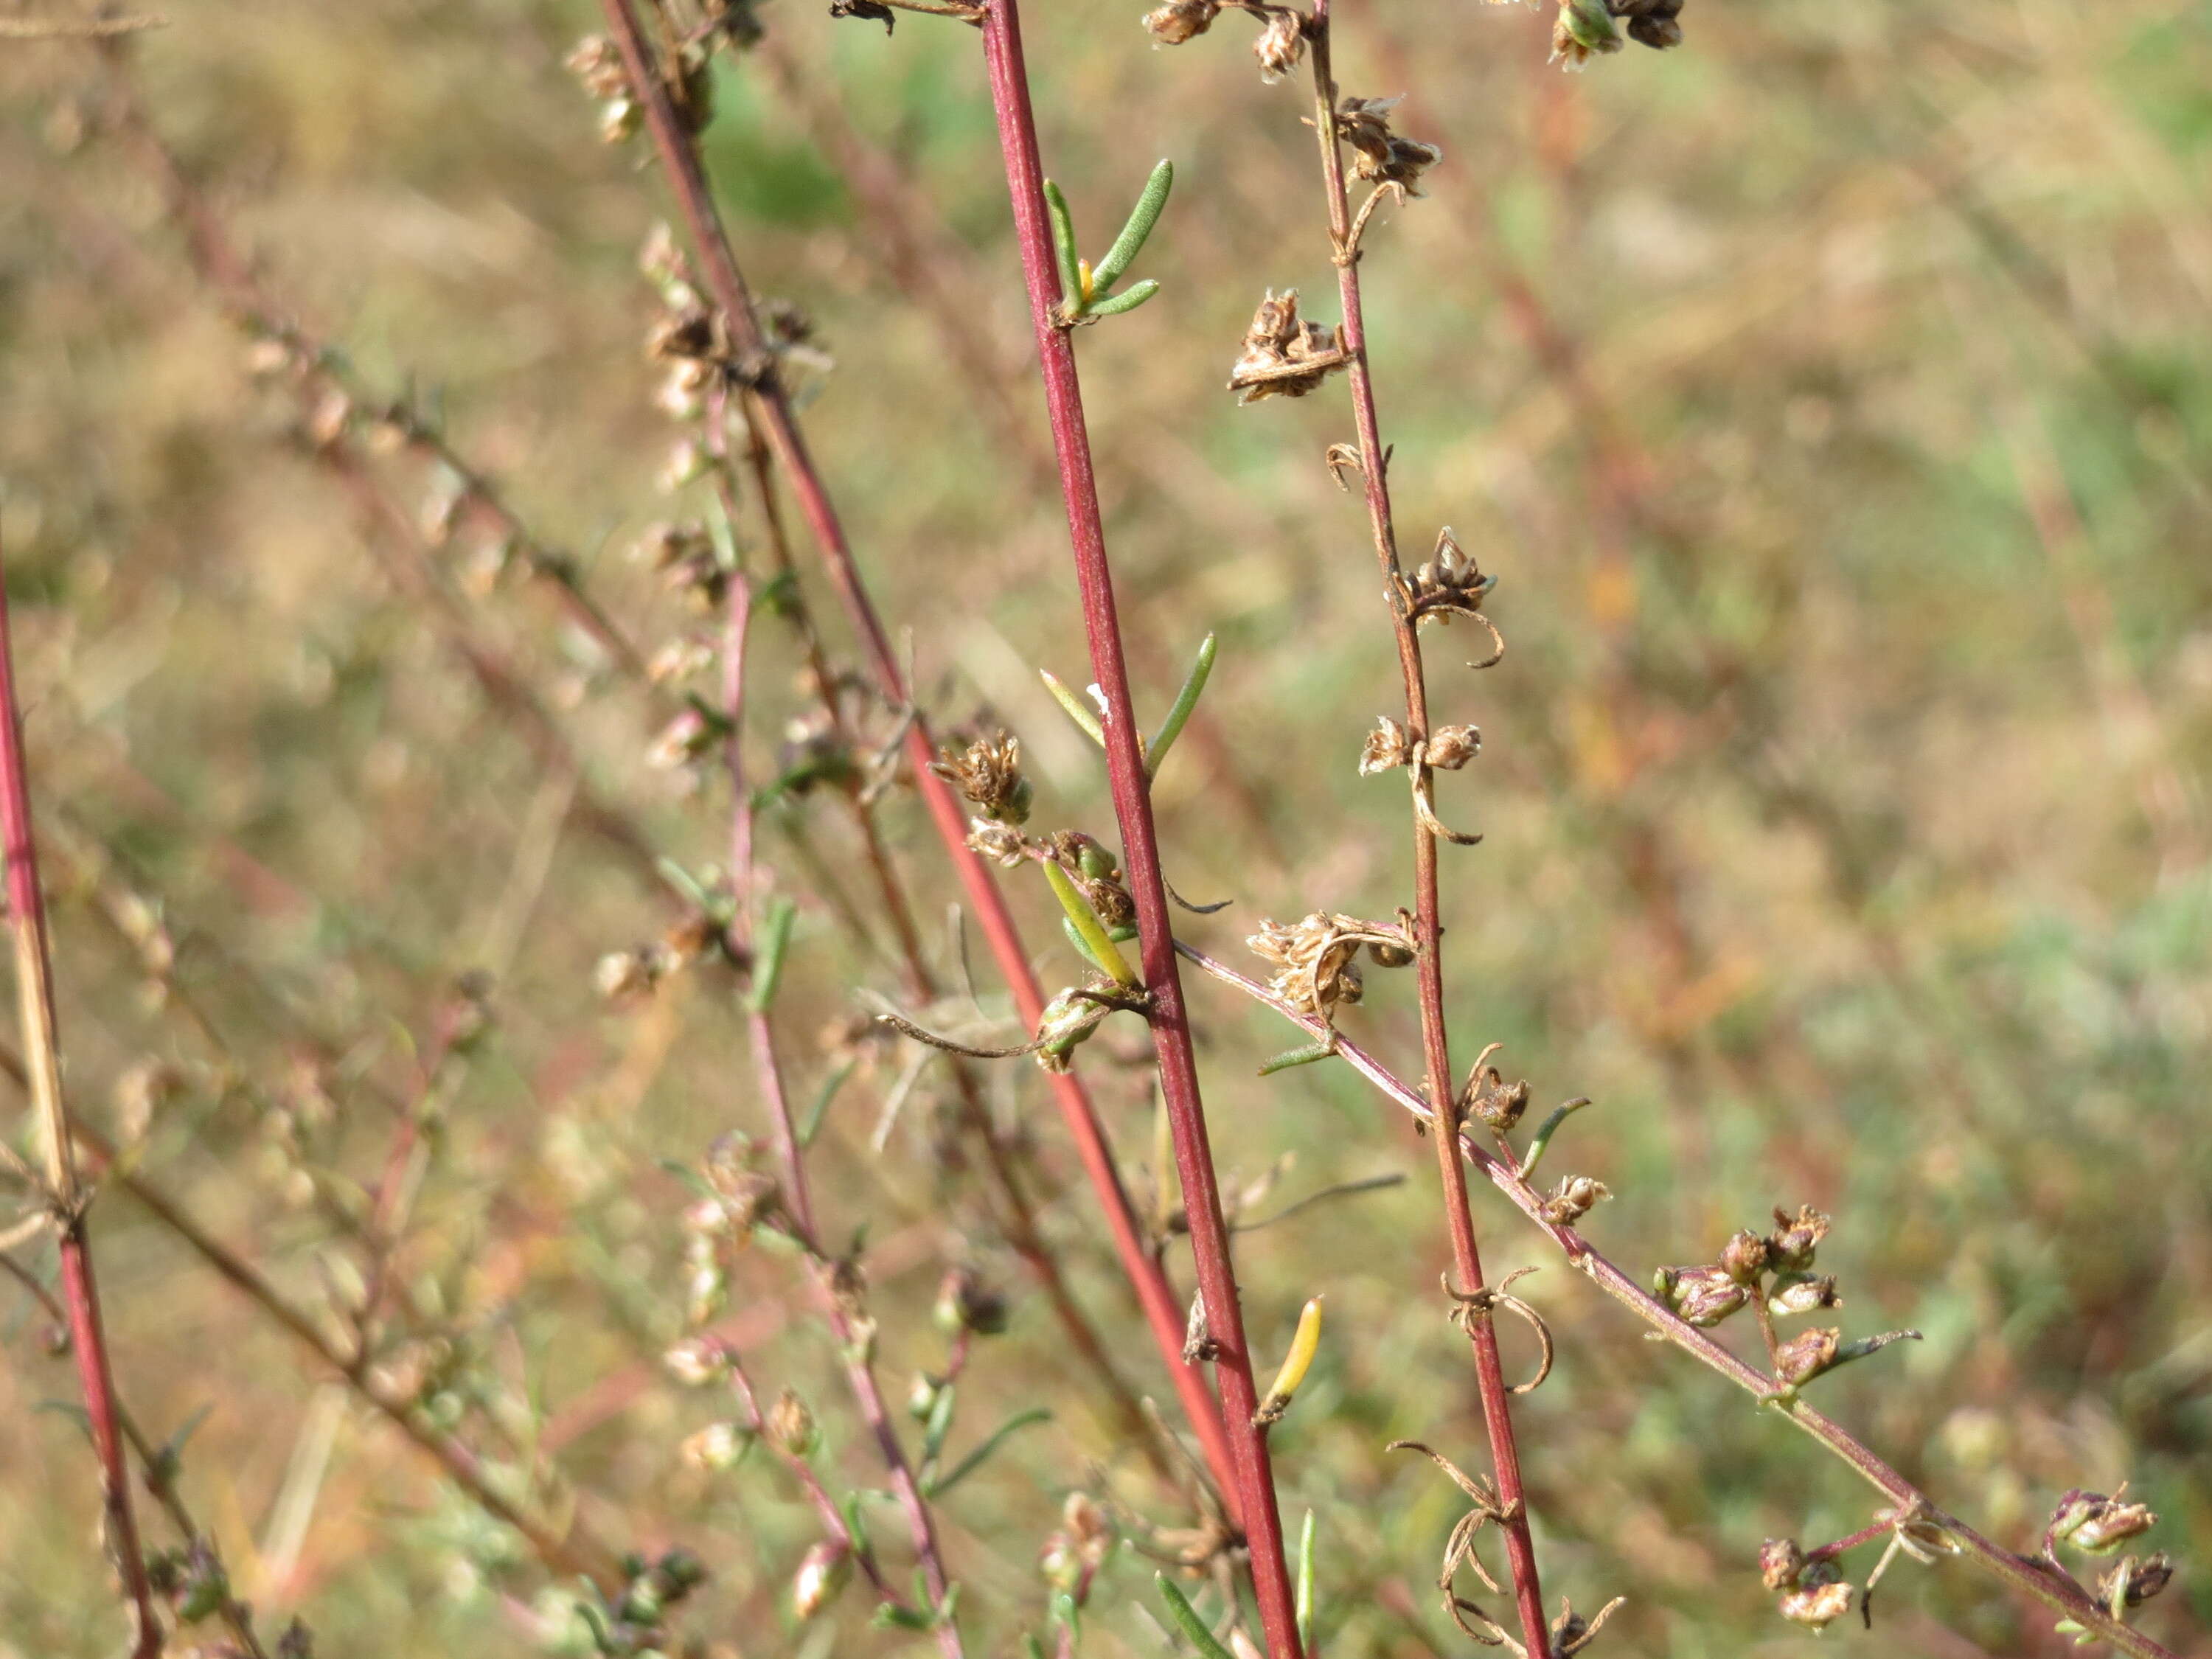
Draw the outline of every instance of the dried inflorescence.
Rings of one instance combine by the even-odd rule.
[[[1021,825],[1029,820],[1034,790],[1021,772],[1019,738],[1000,728],[966,745],[947,744],[929,770],[953,785],[981,811],[983,818],[1002,825]]]
[[[1417,624],[1431,617],[1448,623],[1456,617],[1467,617],[1482,624],[1492,634],[1494,648],[1491,657],[1469,666],[1486,669],[1499,660],[1504,649],[1502,637],[1483,611],[1484,601],[1496,585],[1496,577],[1484,574],[1474,560],[1461,548],[1449,526],[1441,530],[1431,560],[1419,566],[1410,578],[1400,574],[1395,577],[1398,598],[1407,617]]]
[[[1389,116],[1402,99],[1402,94],[1386,98],[1343,97],[1336,112],[1337,132],[1353,149],[1352,176],[1363,180],[1400,185],[1411,196],[1420,196],[1419,180],[1425,171],[1443,160],[1443,150],[1437,146],[1403,137],[1391,130]]]
[[[1256,953],[1278,966],[1270,985],[1275,994],[1300,1012],[1330,1020],[1338,1004],[1359,1002],[1364,993],[1364,979],[1357,958],[1364,945],[1379,965],[1396,966],[1410,961],[1418,946],[1405,923],[1383,924],[1339,914],[1316,912],[1288,927],[1263,920],[1259,932],[1249,937],[1246,944]]]
[[[1266,12],[1266,20],[1254,46],[1255,56],[1260,65],[1263,79],[1273,84],[1289,74],[1302,61],[1306,47],[1306,17],[1293,9],[1285,8]]]
[[[1222,0],[1167,0],[1165,3],[1143,16],[1143,25],[1158,44],[1181,45],[1208,30],[1223,9]]]
[[[1599,1202],[1613,1196],[1608,1188],[1603,1183],[1588,1176],[1571,1176],[1563,1179],[1547,1199],[1541,1208],[1545,1219],[1555,1225],[1573,1226]]]
[[[1680,45],[1683,37],[1679,18],[1684,0],[1561,0],[1553,33],[1552,59],[1571,71],[1584,67],[1592,58],[1620,51],[1626,42],[1615,20],[1626,21],[1626,38],[1657,50]]]
[[[1299,319],[1297,290],[1290,289],[1279,296],[1268,290],[1257,309],[1244,339],[1243,352],[1232,366],[1228,388],[1239,392],[1239,404],[1249,404],[1274,396],[1301,397],[1316,389],[1328,374],[1344,367],[1348,361],[1333,327]]]

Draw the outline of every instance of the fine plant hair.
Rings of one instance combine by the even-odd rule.
[[[1965,1565],[2063,1634],[2154,1659],[2172,1654],[2133,1622],[2176,1572],[2166,1553],[2135,1553],[2156,1517],[2123,1488],[2058,1498],[2033,1549],[2005,1547],[1814,1403],[1823,1378],[1919,1333],[1845,1335],[1836,1277],[1817,1270],[1832,1224],[1809,1204],[1639,1279],[1589,1233],[1613,1194],[1592,1176],[1559,1170],[1604,1117],[1580,1096],[1524,1122],[1536,1091],[1493,1065],[1502,1044],[1474,1058],[1462,1082],[1447,1028],[1483,1009],[1473,951],[1445,975],[1447,866],[1480,881],[1480,840],[1444,795],[1483,775],[1474,694],[1516,672],[1492,595],[1514,555],[1471,552],[1450,528],[1401,526],[1362,280],[1370,262],[1409,258],[1397,235],[1446,156],[1419,136],[1423,100],[1348,91],[1331,0],[1168,0],[1142,18],[1164,85],[1243,25],[1285,133],[1310,129],[1320,195],[1287,204],[1283,259],[1337,278],[1328,301],[1267,282],[1224,391],[1263,428],[1293,399],[1349,410],[1346,438],[1304,459],[1339,489],[1347,546],[1364,532],[1399,680],[1362,747],[1285,763],[1404,775],[1411,902],[1302,895],[1305,915],[1235,927],[1264,970],[1250,973],[1211,941],[1221,903],[1193,903],[1175,884],[1154,781],[1170,763],[1212,767],[1234,752],[1206,695],[1218,638],[1125,637],[1126,575],[1107,544],[1144,479],[1132,458],[1093,450],[1078,353],[1097,377],[1130,369],[1119,319],[1163,285],[1145,268],[1176,235],[1178,204],[1218,182],[1161,161],[1110,248],[1048,177],[1024,50],[1098,25],[1014,0],[833,0],[855,44],[896,55],[928,28],[967,47],[987,89],[1019,268],[989,269],[952,232],[917,174],[749,0],[601,0],[603,29],[574,45],[602,137],[638,165],[626,189],[666,202],[639,256],[653,398],[675,434],[662,487],[682,509],[637,540],[634,556],[659,590],[648,608],[541,532],[518,497],[410,380],[395,394],[301,317],[165,138],[133,56],[164,20],[94,18],[0,27],[83,58],[85,121],[157,196],[198,302],[237,330],[255,385],[281,413],[273,448],[302,462],[356,531],[377,576],[541,772],[555,805],[517,855],[542,885],[571,821],[623,882],[641,943],[608,941],[592,975],[609,1018],[650,1032],[689,996],[745,1052],[715,1077],[707,1143],[667,1149],[642,1311],[623,1310],[627,1362],[602,1380],[608,1399],[677,1391],[631,1447],[726,1498],[735,1527],[665,1522],[599,1501],[526,1387],[478,1348],[455,1310],[457,1292],[416,1267],[452,1129],[488,1066],[521,922],[426,1006],[376,1012],[397,1036],[389,1065],[263,976],[246,945],[187,921],[73,799],[41,799],[0,594],[0,823],[15,933],[21,1055],[0,1060],[35,1114],[34,1163],[0,1143],[19,1200],[0,1267],[70,1356],[97,1488],[100,1548],[138,1659],[197,1651],[308,1659],[313,1618],[276,1622],[234,1584],[224,1528],[185,1497],[193,1421],[162,1437],[131,1413],[94,1285],[88,1216],[103,1194],[269,1329],[515,1550],[501,1593],[512,1626],[551,1651],[633,1656],[860,1646],[841,1601],[863,1603],[882,1650],[1075,1656],[1109,1618],[1200,1659],[1298,1659],[1328,1647],[1331,1604],[1375,1595],[1319,1538],[1358,1518],[1323,1509],[1294,1529],[1273,1434],[1315,1407],[1316,1352],[1365,1341],[1354,1314],[1306,1300],[1292,1333],[1246,1305],[1242,1239],[1309,1206],[1375,1191],[1395,1176],[1345,1182],[1285,1205],[1267,1220],[1216,1156],[1205,1020],[1258,1009],[1291,1030],[1261,1076],[1349,1074],[1431,1162],[1447,1267],[1392,1245],[1399,1291],[1464,1338],[1453,1365],[1413,1384],[1414,1433],[1370,1443],[1360,1481],[1419,1462],[1421,1491],[1463,1507],[1438,1555],[1388,1565],[1432,1588],[1456,1638],[1562,1659],[1618,1638],[1622,1601],[1552,1551],[1540,1497],[1573,1478],[1521,1404],[1572,1352],[1555,1301],[1486,1272],[1480,1223],[1536,1242],[1669,1346],[1748,1397],[1755,1434],[1778,1415],[1876,1492],[1864,1525],[1826,1542],[1769,1539],[1741,1571],[1812,1633],[1875,1629],[1900,1563]],[[878,602],[839,479],[808,441],[805,385],[820,356],[797,313],[747,283],[748,234],[718,201],[708,143],[719,80],[772,88],[846,174],[867,249],[951,368],[943,415],[979,412],[1006,468],[1000,505],[1058,492],[1092,680],[1088,701],[1030,664],[1097,750],[1113,824],[1067,825],[990,709],[952,719],[926,659]],[[138,1079],[146,1098],[103,1132],[65,1100],[47,881],[134,967],[193,1083],[276,1127],[272,1187],[324,1241],[310,1293],[259,1229],[228,1234],[154,1161],[161,1103],[187,1091],[167,1069]],[[1488,276],[1588,442],[1577,453],[1604,556],[1677,535],[1566,325],[1494,249]],[[1070,1408],[1087,1412],[1112,1453],[1056,1477],[1059,1528],[1036,1553],[1044,1602],[982,1561],[965,1504],[989,1505],[1021,1484],[1004,1473]],[[1570,69],[1666,76],[1682,0],[1558,0],[1553,58]],[[889,1177],[874,1191],[830,1161],[878,1057],[896,1057],[866,1139],[877,1157],[934,1096],[928,1206],[889,1243]],[[362,1132],[350,1171],[330,1168],[310,1109],[222,1010],[248,1002],[264,1032],[322,1086],[348,1078],[348,1121]],[[74,234],[117,283],[172,301],[154,238],[80,211]],[[1769,750],[1746,755],[1749,785],[1782,817],[1802,816],[1850,888],[1850,838]],[[1681,876],[1669,825],[1619,831],[1639,899],[1665,928]],[[1009,1320],[1008,1279],[1034,1287],[1065,1364],[1031,1378],[992,1340]],[[572,1218],[501,1187],[481,1194],[482,1230],[520,1253],[550,1246]],[[680,808],[655,810],[600,767],[592,722],[618,724]],[[808,1008],[824,926],[861,963],[815,1054]],[[1392,1057],[1352,1011],[1382,985],[1410,984],[1419,1054]],[[1148,1191],[1106,1100],[1139,1076],[1156,1104]],[[2145,784],[2162,856],[2191,856],[2179,784]],[[1255,796],[1225,777],[1225,816],[1255,848],[1277,835]],[[978,285],[1027,312],[1033,358],[995,338]],[[1599,694],[1625,716],[1661,706],[1667,689],[1620,673]],[[1042,1075],[1057,1129],[1013,1118],[1004,1103]],[[966,951],[980,933],[1003,988],[988,1009]],[[940,885],[957,889],[943,945],[927,920]],[[794,1352],[820,1356],[822,1386],[784,1374]],[[884,1288],[919,1267],[933,1298]],[[2092,1583],[2063,1553],[2115,1558]]]

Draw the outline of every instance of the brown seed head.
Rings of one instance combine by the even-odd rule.
[[[1542,1206],[1546,1219],[1556,1225],[1573,1225],[1598,1202],[1612,1196],[1605,1184],[1588,1176],[1571,1176],[1563,1179]]]
[[[1379,717],[1376,729],[1366,737],[1358,766],[1358,775],[1368,777],[1409,763],[1412,748],[1405,728],[1390,717]]]
[[[952,784],[988,818],[1016,826],[1027,822],[1034,793],[1020,770],[1020,749],[1018,738],[1002,729],[991,732],[963,748],[948,744],[929,769]]]
[[[1244,339],[1243,351],[1232,367],[1229,386],[1240,393],[1239,404],[1249,404],[1273,396],[1301,397],[1317,388],[1328,373],[1344,367],[1347,360],[1332,327],[1299,319],[1297,290],[1290,289],[1279,297],[1270,289],[1263,297]]]
[[[2170,1583],[2174,1571],[2170,1556],[2161,1551],[2139,1562],[2132,1556],[2126,1557],[2097,1580],[2097,1599],[2104,1607],[2113,1609],[2139,1606],[2158,1595]]]
[[[1815,1584],[1808,1582],[1786,1592],[1780,1599],[1779,1610],[1785,1619],[1819,1632],[1848,1613],[1853,1604],[1855,1590],[1851,1584],[1838,1580]]]
[[[2077,1524],[2069,1528],[2066,1540],[2077,1548],[2092,1554],[2106,1554],[2147,1531],[2157,1522],[2158,1516],[2144,1504],[2124,1502],[2117,1496],[2094,1500]]]
[[[1481,744],[1480,732],[1471,724],[1440,726],[1430,736],[1425,745],[1425,756],[1429,765],[1437,769],[1457,771],[1479,754]]]
[[[1798,1315],[1841,1305],[1834,1275],[1788,1274],[1778,1277],[1768,1295],[1769,1310],[1778,1314]]]
[[[1264,79],[1271,84],[1290,73],[1303,58],[1306,45],[1304,15],[1288,9],[1271,15],[1253,46]]]
[[[1665,1295],[1673,1308],[1688,1324],[1702,1328],[1711,1328],[1745,1306],[1748,1298],[1747,1290],[1722,1267],[1701,1266],[1668,1270],[1672,1279]]]
[[[793,1458],[805,1458],[819,1445],[819,1426],[807,1405],[793,1389],[784,1388],[766,1417],[765,1436],[776,1449]]]
[[[1422,174],[1443,157],[1440,148],[1394,133],[1389,123],[1389,113],[1401,100],[1401,97],[1371,99],[1346,96],[1341,100],[1337,114],[1338,133],[1354,149],[1353,176],[1363,180],[1403,185],[1409,195],[1421,195],[1419,182]]]
[[[1750,1285],[1768,1269],[1772,1254],[1765,1237],[1744,1229],[1734,1235],[1724,1248],[1718,1262],[1729,1277],[1741,1284]]]
[[[1773,1212],[1778,1230],[1768,1238],[1774,1267],[1782,1271],[1802,1272],[1814,1266],[1816,1248],[1831,1228],[1831,1218],[1808,1206],[1802,1206],[1794,1218],[1778,1206]]]

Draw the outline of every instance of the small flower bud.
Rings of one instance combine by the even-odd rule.
[[[718,736],[714,724],[696,708],[687,708],[669,721],[653,740],[646,755],[648,763],[662,770],[676,769],[696,763],[710,751]]]
[[[721,1421],[695,1432],[682,1443],[679,1454],[689,1467],[708,1473],[720,1473],[735,1467],[753,1439],[751,1432],[732,1421]]]
[[[1660,1270],[1668,1278],[1665,1289],[1656,1291],[1688,1323],[1702,1329],[1716,1326],[1746,1305],[1749,1296],[1744,1285],[1735,1281],[1723,1267],[1703,1266]]]
[[[1759,1554],[1759,1565],[1762,1582],[1769,1592],[1777,1592],[1796,1585],[1806,1565],[1804,1552],[1794,1538],[1767,1539],[1763,1544]]]
[[[1428,763],[1436,769],[1457,770],[1463,767],[1480,752],[1481,739],[1479,729],[1471,725],[1440,726],[1427,740],[1424,751]]]
[[[811,1547],[794,1577],[792,1595],[794,1612],[801,1620],[811,1620],[819,1613],[839,1595],[850,1574],[851,1553],[849,1547],[842,1540],[823,1540]]]
[[[1765,1238],[1745,1229],[1733,1236],[1723,1251],[1719,1264],[1729,1278],[1740,1284],[1747,1285],[1755,1282],[1769,1266],[1771,1252]]]
[[[1784,1618],[1818,1632],[1850,1613],[1856,1592],[1852,1584],[1835,1579],[1816,1583],[1813,1582],[1818,1569],[1808,1569],[1803,1583],[1782,1595],[1778,1607]]]
[[[2107,1608],[2140,1606],[2159,1595],[2169,1583],[2174,1571],[2170,1556],[2161,1551],[2139,1562],[2133,1556],[2126,1557],[2097,1580],[2097,1600]]]
[[[941,1281],[932,1317],[940,1331],[949,1335],[964,1330],[985,1336],[1003,1333],[1007,1323],[1007,1307],[1004,1297],[985,1288],[972,1270],[957,1267],[949,1271]]]
[[[2143,1504],[2122,1502],[2118,1495],[2108,1498],[2091,1498],[2076,1521],[2062,1529],[2058,1534],[2075,1547],[2092,1554],[2106,1554],[2157,1524],[2158,1516]]]
[[[979,817],[972,821],[966,844],[969,849],[1009,869],[1018,867],[1024,860],[1028,842],[1017,829],[1009,824]]]
[[[1775,1357],[1778,1375],[1783,1382],[1793,1387],[1808,1382],[1838,1363],[1840,1332],[1835,1328],[1823,1328],[1809,1330],[1780,1346]]]
[[[1769,1309],[1778,1314],[1797,1315],[1841,1305],[1834,1276],[1797,1273],[1779,1276],[1768,1296]]]
[[[1062,1074],[1072,1069],[1073,1051],[1091,1036],[1111,1010],[1103,1003],[1082,996],[1071,988],[1054,997],[1042,1013],[1036,1035],[1045,1042],[1036,1055],[1039,1066],[1049,1073]]]
[[[1601,1182],[1587,1176],[1564,1177],[1543,1206],[1545,1218],[1554,1224],[1571,1226],[1600,1201],[1611,1197],[1610,1190]]]
[[[945,1387],[944,1380],[926,1372],[916,1372],[909,1389],[906,1403],[908,1413],[918,1421],[927,1422],[937,1409]]]
[[[678,1382],[691,1387],[701,1387],[719,1382],[728,1375],[726,1357],[719,1341],[696,1337],[678,1343],[664,1352],[663,1364]]]
[[[766,1418],[766,1435],[773,1447],[788,1456],[800,1459],[811,1455],[819,1444],[819,1425],[804,1401],[793,1390],[787,1387],[780,1395]]]

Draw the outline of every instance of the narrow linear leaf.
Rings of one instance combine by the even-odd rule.
[[[1147,775],[1155,774],[1191,716],[1206,685],[1217,656],[1218,635],[1210,631],[1200,643],[1190,669],[1163,724],[1149,746],[1146,756]]]
[[[1086,955],[1124,988],[1134,989],[1141,983],[1085,897],[1060,865],[1048,861],[1042,867],[1072,927],[1081,938]]]
[[[745,1000],[749,1012],[765,1012],[771,1006],[779,988],[796,915],[796,905],[787,897],[776,900],[763,928],[757,945],[752,987]]]
[[[934,1498],[943,1495],[981,1466],[1009,1437],[1026,1426],[1051,1420],[1052,1412],[1042,1407],[1031,1407],[1013,1415],[930,1486],[927,1495]]]
[[[1074,722],[1103,750],[1104,744],[1102,726],[1094,713],[1060,680],[1048,671],[1039,670],[1039,675],[1046,688]]]
[[[1163,159],[1154,167],[1126,224],[1109,249],[1093,269],[1092,275],[1097,293],[1103,295],[1133,263],[1157,224],[1171,191],[1174,172],[1171,161]]]
[[[1085,307],[1085,314],[1091,316],[1109,316],[1120,314],[1133,310],[1159,292],[1160,284],[1157,280],[1148,278],[1140,281],[1121,294],[1090,302]]]
[[[1540,1161],[1557,1131],[1569,1115],[1590,1103],[1589,1097],[1579,1097],[1562,1104],[1548,1115],[1532,1139],[1522,1164],[1522,1174],[1525,1179]]]
[[[1196,1648],[1204,1659],[1234,1659],[1227,1649],[1216,1638],[1179,1588],[1164,1574],[1155,1574],[1155,1582],[1178,1630]]]
[[[858,1064],[857,1060],[850,1060],[839,1067],[823,1083],[799,1131],[799,1141],[802,1150],[811,1146],[821,1128],[828,1110],[835,1097],[854,1073]]]
[[[1056,183],[1048,179],[1042,185],[1054,246],[1055,258],[1064,307],[1072,314],[1080,314],[1083,307],[1078,268],[1079,260],[1068,204]]]

